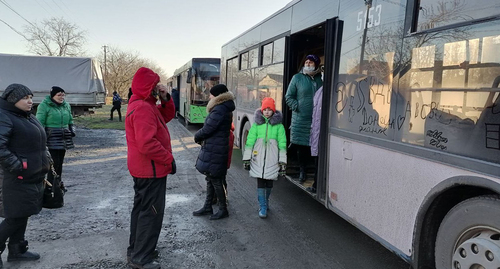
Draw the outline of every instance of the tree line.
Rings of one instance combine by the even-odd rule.
[[[84,47],[87,43],[87,32],[75,24],[67,21],[62,18],[50,18],[24,26],[24,36],[27,43],[29,52],[37,55],[46,56],[83,57],[89,57]],[[100,62],[106,88],[110,96],[113,91],[117,91],[122,97],[126,97],[134,74],[139,67],[144,66],[152,69],[165,79],[167,76],[166,72],[152,60],[141,57],[140,52],[127,51],[123,50],[118,47],[113,46],[106,49],[106,58],[102,50],[98,55],[90,56],[98,59]]]

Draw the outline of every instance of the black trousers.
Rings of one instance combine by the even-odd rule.
[[[7,239],[9,239],[9,244],[16,244],[22,241],[24,241],[24,237],[28,221],[28,217],[24,217],[22,218],[7,218],[3,220],[0,224],[0,251],[4,251]]]
[[[138,178],[134,177],[134,191],[135,191],[133,208],[131,214],[129,246],[127,250],[127,254],[133,263],[143,265],[152,262],[151,254],[156,248],[159,236],[161,231],[165,207],[166,183],[166,177],[158,178]]]
[[[319,163],[318,156],[313,156],[315,165],[315,169],[314,182],[312,186],[312,187],[316,189],[317,187],[318,172],[319,168]]]
[[[257,187],[260,188],[273,188],[273,180],[268,180],[260,178],[257,178]]]
[[[49,149],[49,151],[51,155],[54,162],[54,168],[56,172],[60,177],[62,183],[62,168],[64,160],[66,150],[62,149]],[[54,181],[54,177],[51,171],[50,170],[47,174],[48,181],[52,184]]]
[[[119,117],[120,122],[122,117],[121,114],[121,106],[113,106],[110,113],[110,119],[113,119],[113,114],[116,109],[117,111],[118,115]]]
[[[299,165],[302,169],[305,169],[307,167],[308,161],[311,155],[310,150],[310,146],[308,146],[293,144],[294,148],[295,147],[297,154],[297,158]]]

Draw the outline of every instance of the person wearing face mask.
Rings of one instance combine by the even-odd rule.
[[[39,260],[40,254],[28,251],[28,243],[25,239],[25,234],[29,217],[39,213],[42,208],[43,182],[45,175],[49,170],[50,162],[46,146],[46,134],[43,127],[31,112],[33,104],[33,94],[29,88],[20,84],[11,84],[5,90],[0,99],[0,162],[1,166],[0,177],[0,216],[4,218],[0,224],[0,255],[6,248],[5,244],[8,239],[8,252],[7,261],[20,261]],[[0,257],[0,268],[4,267]]]
[[[60,87],[54,85],[51,89],[50,93],[40,104],[37,109],[36,117],[45,128],[47,135],[47,146],[54,161],[54,168],[56,173],[61,177],[60,187],[65,193],[67,190],[62,180],[62,170],[65,154],[67,149],[74,148],[73,138],[75,135],[75,129],[73,123],[73,119],[70,105],[65,100],[65,91]],[[50,172],[47,176],[50,183],[54,183],[54,176]]]
[[[127,261],[130,268],[144,268],[155,269],[160,268],[160,264],[154,260],[158,255],[156,248],[162,225],[165,210],[167,175],[176,173],[176,166],[172,151],[170,134],[166,124],[175,117],[175,109],[173,101],[165,86],[159,84],[160,76],[149,68],[141,67],[135,74],[132,81],[132,88],[133,94],[130,98],[125,119],[125,126],[127,145],[127,165],[134,182],[134,200],[131,215],[129,245],[127,249]]]
[[[321,77],[320,60],[317,56],[312,54],[306,56],[305,62],[301,71],[293,76],[288,87],[285,97],[286,103],[292,111],[291,129],[290,136],[290,142],[297,152],[299,166],[300,170],[299,177],[299,182],[302,183],[306,181],[306,168],[310,153],[310,142],[311,128],[313,109],[313,98],[316,92],[323,84]]]

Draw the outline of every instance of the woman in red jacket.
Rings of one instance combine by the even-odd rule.
[[[128,104],[125,125],[128,150],[127,163],[129,171],[133,178],[135,195],[133,208],[131,214],[130,237],[127,257],[131,268],[160,268],[159,264],[153,260],[158,238],[161,230],[165,206],[166,183],[167,175],[175,173],[176,167],[172,153],[170,135],[166,123],[174,118],[175,110],[173,102],[163,85],[158,85],[160,78],[156,73],[147,68],[141,67],[136,73],[132,81],[132,88],[133,94]],[[158,96],[161,103],[157,106]]]

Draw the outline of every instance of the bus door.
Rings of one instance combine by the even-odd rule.
[[[289,44],[286,53],[285,76],[284,80],[287,85],[284,91],[285,96],[290,82],[293,76],[302,71],[303,66],[307,55],[313,54],[317,56],[321,59],[321,65],[324,65],[325,53],[325,28],[326,22],[324,22],[302,31],[292,34],[289,39]],[[293,144],[288,148],[287,157],[287,175],[293,179],[292,182],[298,181],[299,173],[299,169],[297,148]],[[285,126],[288,144],[290,145],[290,129],[292,114],[292,112],[286,104],[285,98],[283,98],[283,115],[284,117],[283,122]],[[306,157],[309,161],[307,165],[306,174],[306,183],[298,184],[306,188],[312,185],[314,177],[315,167],[313,159]]]
[[[326,199],[326,194],[328,190],[327,182],[329,173],[328,160],[330,146],[328,142],[330,124],[323,124],[331,122],[329,118],[330,113],[330,109],[332,102],[334,82],[337,80],[340,54],[340,49],[342,38],[342,34],[343,22],[337,18],[333,18],[326,21],[325,26],[325,56],[323,80],[323,91],[321,115],[320,135],[319,139],[318,152],[317,189],[317,198],[324,202]]]

